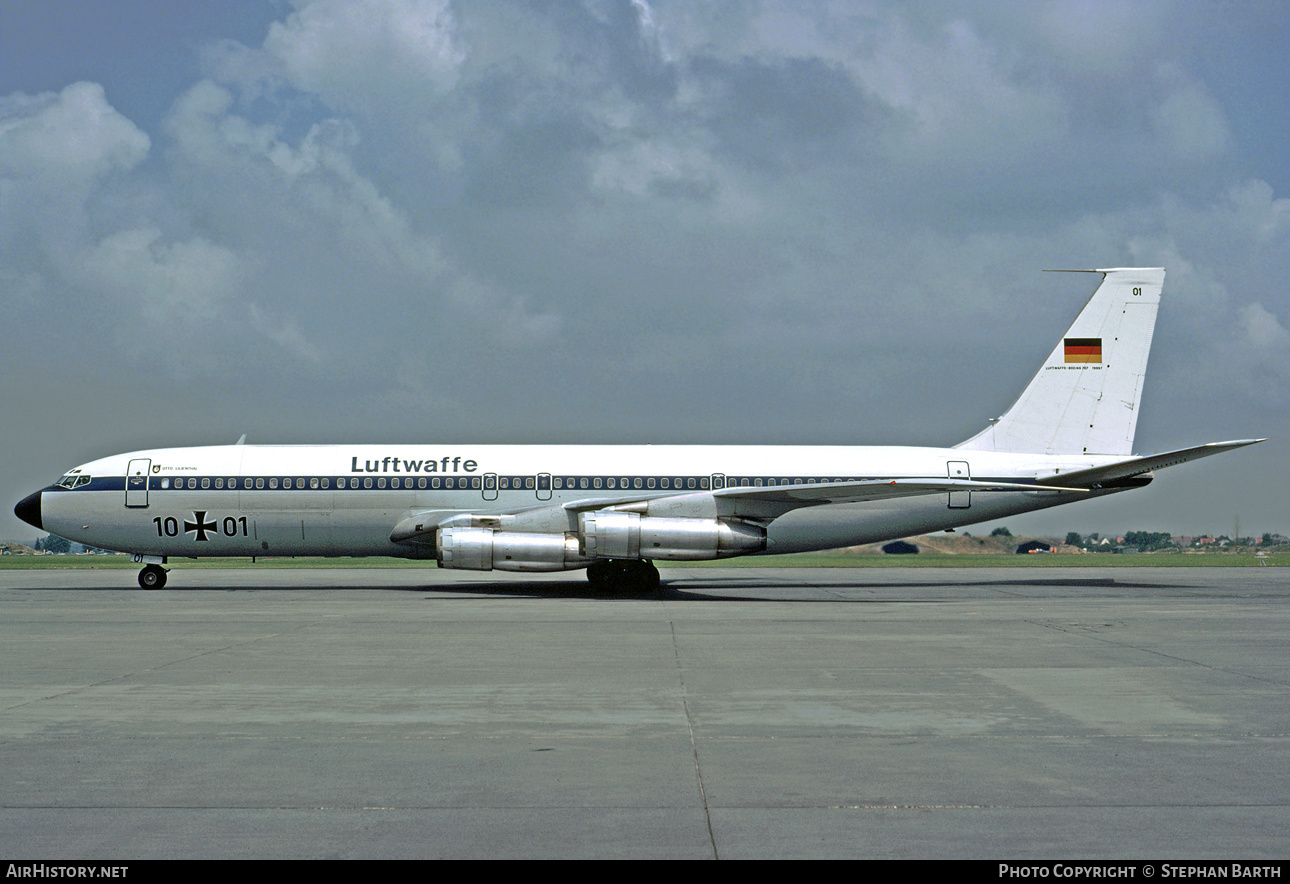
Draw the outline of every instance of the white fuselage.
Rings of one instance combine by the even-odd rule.
[[[505,514],[507,531],[537,534],[577,533],[577,510],[610,509],[623,500],[647,501],[649,515],[682,519],[740,518],[739,502],[713,493],[723,488],[796,485],[865,480],[969,478],[980,481],[1031,482],[1116,461],[1116,456],[1060,456],[914,447],[375,445],[321,446],[225,446],[150,450],[112,456],[85,464],[42,493],[40,504],[44,530],[88,545],[151,557],[265,556],[364,556],[435,557],[433,545],[391,540],[395,527],[411,517]],[[1094,490],[1078,494],[1039,488],[1033,491],[930,493],[898,499],[800,506],[764,520],[766,553],[810,551],[879,541],[984,521],[1119,490]]]

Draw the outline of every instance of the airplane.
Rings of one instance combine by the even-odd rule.
[[[1144,487],[1156,470],[1263,441],[1247,438],[1143,456],[1132,454],[1140,397],[1165,271],[1161,268],[1113,268],[1086,272],[1103,275],[1095,292],[1015,403],[981,432],[952,447],[641,445],[245,445],[155,449],[115,455],[80,465],[15,505],[15,515],[41,530],[94,547],[133,554],[143,589],[162,588],[170,557],[385,556],[436,560],[440,568],[531,573],[583,569],[594,589],[647,591],[660,586],[656,561],[688,561],[833,549],[948,529]]]

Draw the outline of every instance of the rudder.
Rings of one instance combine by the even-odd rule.
[[[1103,281],[1016,402],[987,429],[956,446],[960,449],[1052,454],[1131,454],[1143,382],[1165,273],[1164,268],[1118,268],[1093,271],[1103,274]]]

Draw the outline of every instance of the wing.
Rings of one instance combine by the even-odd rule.
[[[427,542],[438,528],[458,518],[468,518],[471,525],[487,527],[515,516],[539,517],[544,510],[574,513],[606,509],[643,512],[653,503],[673,503],[684,509],[685,501],[715,501],[718,514],[756,520],[771,520],[793,509],[827,504],[852,503],[919,496],[956,491],[994,492],[1041,491],[1045,492],[1064,491],[1083,493],[1085,488],[1027,483],[991,482],[949,479],[907,478],[756,487],[742,486],[683,494],[661,493],[640,496],[585,498],[558,504],[548,504],[486,514],[469,513],[462,510],[426,510],[410,512],[396,525],[390,536],[392,542]]]
[[[879,479],[842,482],[762,487],[732,487],[711,492],[717,497],[788,503],[803,506],[836,503],[851,503],[917,496],[954,491],[980,491],[985,492],[1014,491],[1036,491],[1035,483],[988,482],[969,480],[910,478],[906,479]],[[1044,490],[1082,491],[1082,488],[1056,488],[1047,485]]]
[[[1034,483],[992,482],[970,480],[927,478],[861,480],[842,482],[760,487],[732,487],[712,492],[719,505],[726,504],[729,514],[748,519],[773,519],[793,509],[826,504],[857,503],[904,498],[950,492],[1037,492],[1066,491],[1084,493],[1086,488],[1046,485],[1041,488]]]

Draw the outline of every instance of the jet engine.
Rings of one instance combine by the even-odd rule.
[[[470,570],[553,571],[568,570],[587,566],[588,560],[580,554],[578,537],[564,534],[545,534],[499,531],[488,528],[462,527],[446,527],[437,532],[436,549],[439,567]]]
[[[598,558],[680,560],[704,560],[746,554],[764,549],[766,542],[765,532],[762,528],[745,523],[712,519],[650,517],[631,512],[597,511],[579,514],[579,533],[582,539],[582,550],[586,556]]]
[[[766,547],[765,530],[751,524],[713,519],[648,517],[633,512],[599,511],[580,514],[577,533],[531,533],[480,527],[441,526],[436,535],[436,553],[439,567],[472,570],[556,571],[580,568],[600,559],[631,559],[692,561],[714,559],[760,551]]]

